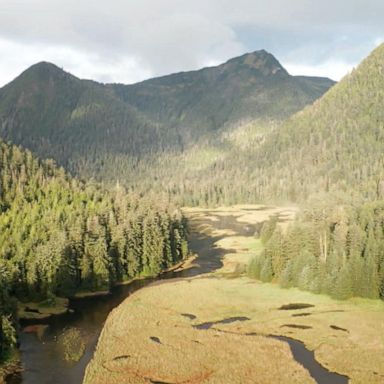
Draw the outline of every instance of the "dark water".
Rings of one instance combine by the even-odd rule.
[[[86,367],[92,357],[100,333],[106,319],[111,310],[117,306],[130,295],[141,288],[161,279],[167,279],[189,277],[210,272],[221,267],[223,255],[228,252],[214,247],[214,243],[222,238],[222,236],[211,237],[195,233],[190,235],[190,249],[199,255],[196,261],[197,267],[182,271],[165,273],[158,278],[138,280],[126,285],[114,287],[110,295],[81,299],[71,300],[69,306],[71,312],[64,315],[56,316],[45,321],[39,321],[38,324],[48,324],[48,329],[40,340],[35,333],[20,333],[20,346],[23,371],[20,375],[13,376],[7,380],[7,384],[81,384]],[[294,357],[307,368],[318,383],[336,384],[348,382],[340,379],[345,377],[336,374],[330,373],[316,362],[313,357],[313,352],[308,351],[302,343],[291,339],[280,338],[290,344]],[[64,361],[56,343],[57,338],[67,327],[77,327],[85,337],[86,345],[85,353],[78,363],[71,363]],[[214,222],[208,221],[217,229],[230,229],[238,235],[251,236],[261,228],[255,226],[238,223],[234,216],[216,216],[219,220]],[[327,381],[323,381],[324,371],[329,373]],[[314,362],[323,370],[312,369]]]
[[[318,384],[348,384],[348,377],[331,372],[318,363],[315,359],[313,351],[309,351],[302,342],[294,339],[282,336],[271,336],[270,337],[278,340],[286,342],[289,344],[293,357],[307,369],[312,377],[315,379]]]
[[[224,319],[217,321],[211,322],[207,322],[195,325],[193,327],[197,329],[201,329],[206,330],[212,328],[212,326],[216,325],[217,324],[229,324],[235,322],[241,321],[245,321],[250,320],[250,318],[242,316],[238,316],[240,317],[232,317]]]
[[[40,341],[35,333],[20,333],[20,347],[23,366],[24,370],[20,377],[15,377],[9,382],[13,384],[21,383],[36,384],[73,384],[81,383],[86,366],[92,357],[101,329],[110,311],[118,305],[132,293],[153,281],[152,279],[135,281],[129,285],[115,287],[110,295],[70,301],[70,309],[75,312],[53,317],[45,321],[39,321],[39,324],[46,323],[49,327]],[[66,327],[76,327],[84,334],[86,345],[85,353],[78,363],[68,363],[62,357],[62,353],[58,348],[56,340]]]

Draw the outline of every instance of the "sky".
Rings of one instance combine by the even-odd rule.
[[[344,76],[377,46],[384,41],[384,0],[177,0],[0,0],[0,87],[9,82],[32,64],[41,61],[49,61],[79,77],[105,82],[134,83],[148,78],[220,64],[233,57],[258,50],[264,49],[273,54],[291,74],[325,76],[338,80]]]

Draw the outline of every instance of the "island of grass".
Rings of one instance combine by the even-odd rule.
[[[24,303],[22,302],[18,302],[18,318],[21,320],[43,320],[55,315],[65,314],[68,310],[69,300],[66,298],[55,297],[54,300],[47,300],[40,302],[30,302]]]
[[[86,346],[85,342],[81,333],[79,329],[75,328],[69,328],[64,330],[60,336],[58,337],[57,344],[63,356],[64,360],[71,362],[78,362],[84,354]]]

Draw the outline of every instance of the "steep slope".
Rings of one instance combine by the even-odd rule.
[[[342,191],[369,199],[383,198],[384,192],[384,45],[381,45],[351,73],[312,106],[294,116],[278,130],[268,138],[257,154],[257,169],[255,176],[261,186],[260,197],[277,196],[287,199],[302,199],[315,192]]]
[[[195,71],[181,73],[150,80],[131,86],[114,86],[126,101],[143,111],[155,121],[160,121],[165,124],[177,127],[188,136],[195,136],[216,130],[228,124],[251,120],[257,118],[268,118],[279,119],[284,118],[297,111],[318,98],[334,84],[331,80],[320,78],[296,77],[290,75],[272,55],[263,50],[235,58],[222,65]],[[190,133],[187,128],[194,128]]]
[[[117,171],[121,168],[128,169],[133,175],[138,161],[161,154],[182,151],[193,143],[215,140],[217,132],[225,126],[235,125],[242,121],[256,118],[277,119],[286,117],[322,95],[333,83],[330,79],[297,77],[290,76],[273,56],[263,51],[236,58],[220,66],[197,71],[173,75],[129,86],[100,84],[90,81],[80,80],[49,63],[40,63],[30,68],[12,82],[0,90],[0,136],[27,147],[42,157],[51,157],[71,171],[84,176],[92,176],[114,182],[127,176]]]
[[[305,201],[305,208],[293,226],[284,232],[271,228],[264,252],[252,262],[250,270],[255,277],[264,281],[278,282],[285,287],[295,286],[318,293],[326,293],[340,299],[363,297],[384,299],[384,115],[383,111],[384,93],[384,45],[381,45],[350,74],[315,104],[294,116],[266,139],[253,158],[257,167],[253,175],[253,181],[259,188],[260,198],[275,198]]]
[[[161,135],[157,132],[156,127],[138,112],[115,96],[113,92],[102,85],[91,81],[80,80],[51,64],[42,62],[31,67],[15,80],[0,90],[0,135],[5,139],[23,145],[42,157],[52,157],[62,165],[69,167],[91,157],[106,156],[122,152],[137,155],[142,152],[159,149],[162,142],[167,143],[166,132]]]

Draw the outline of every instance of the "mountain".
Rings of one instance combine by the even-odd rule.
[[[104,85],[91,81],[78,79],[53,65],[45,62],[34,65],[0,90],[0,136],[30,149],[43,158],[52,158],[72,172],[87,177],[93,176],[106,181],[126,180],[131,175],[137,175],[134,168],[149,157],[150,161],[165,153],[181,152],[195,144],[216,140],[216,136],[224,129],[229,129],[245,121],[256,119],[283,119],[311,103],[329,89],[335,83],[328,79],[291,76],[272,55],[264,51],[259,51],[233,59],[222,65],[197,71],[181,73],[150,80],[132,85],[110,84]]]
[[[296,114],[266,138],[263,144],[253,153],[251,161],[255,168],[248,182],[257,186],[259,199],[272,199],[291,200],[303,203],[303,209],[296,221],[285,231],[281,231],[273,222],[274,230],[269,224],[265,250],[253,260],[249,270],[254,277],[267,281],[279,282],[284,287],[296,286],[302,289],[329,294],[339,299],[365,297],[373,299],[384,298],[384,97],[384,44],[373,51],[360,65],[313,105]],[[226,177],[232,177],[228,171]]]
[[[131,86],[115,86],[117,91],[125,101],[142,111],[154,121],[160,122],[164,125],[178,127],[181,133],[195,138],[204,133],[214,131],[228,124],[236,124],[240,121],[248,121],[256,118],[279,119],[284,118],[299,110],[319,97],[332,86],[333,82],[329,79],[291,76],[272,55],[263,50],[232,59],[222,65],[191,72],[185,72],[150,80]],[[192,132],[188,132],[188,128],[193,128]]]
[[[15,80],[0,90],[0,136],[17,144],[21,144],[43,158],[53,158],[60,164],[74,170],[76,164],[84,158],[91,158],[98,154],[118,153],[122,152],[138,155],[138,148],[144,152],[157,146],[161,139],[154,126],[134,108],[121,101],[111,90],[100,84],[90,81],[80,80],[51,64],[42,62],[33,66],[23,73]],[[149,143],[148,137],[152,137],[153,143]]]
[[[163,180],[159,188],[165,190],[174,198],[181,198],[183,204],[211,205],[250,202],[302,202],[322,193],[332,196],[338,194],[337,200],[373,200],[384,198],[384,44],[378,48],[357,68],[312,105],[295,114],[285,121],[271,124],[261,121],[255,121],[223,132],[216,137],[219,144],[192,147],[181,155],[170,155],[161,159],[161,165],[154,161],[151,168],[144,166],[140,169],[141,180]],[[171,164],[177,171],[170,173],[164,164]],[[157,184],[147,182],[147,190],[156,188]]]

